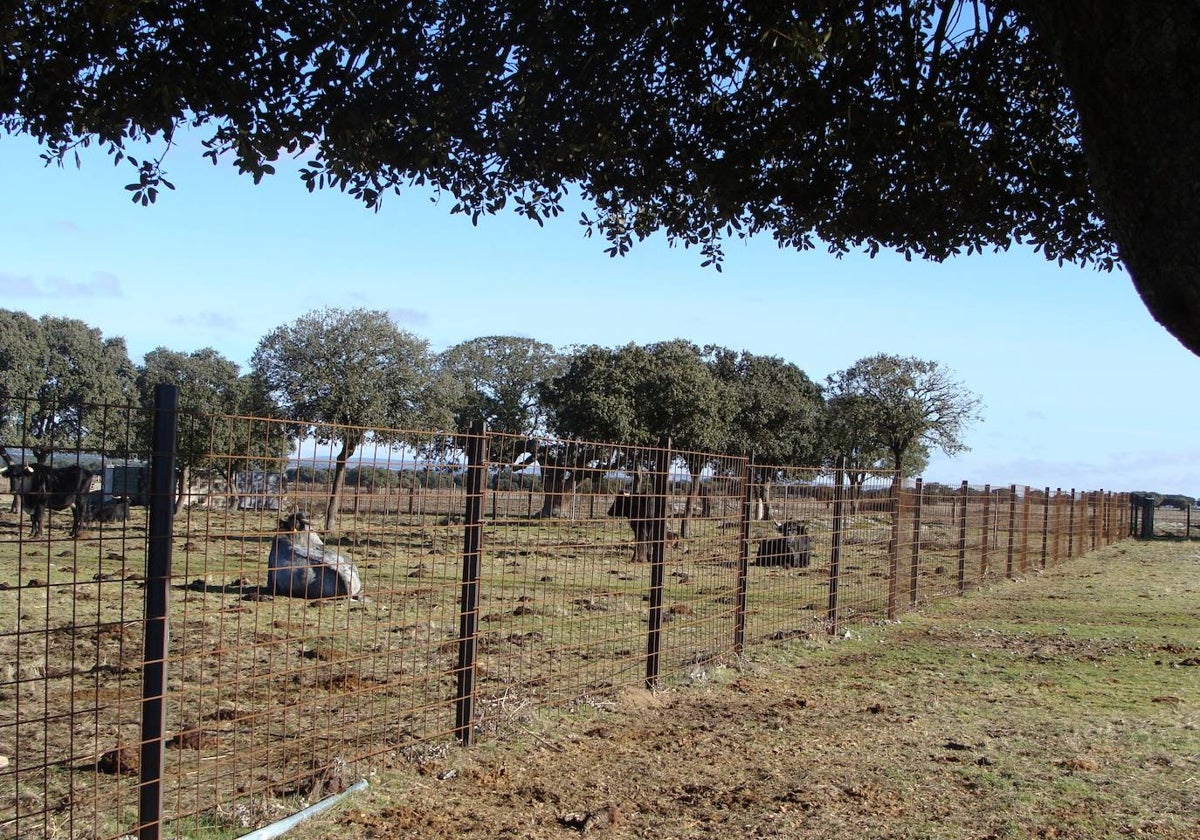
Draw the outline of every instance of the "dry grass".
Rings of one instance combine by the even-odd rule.
[[[1190,544],[1126,542],[1014,582],[1004,582],[904,617],[898,624],[856,628],[833,644],[819,635],[755,648],[739,668],[697,670],[690,685],[655,695],[635,690],[622,692],[614,703],[578,704],[572,713],[515,714],[513,726],[490,732],[478,749],[452,751],[381,773],[366,792],[296,833],[297,838],[471,837],[560,838],[582,830],[615,837],[964,838],[1152,838],[1186,840],[1200,835],[1200,550]]]

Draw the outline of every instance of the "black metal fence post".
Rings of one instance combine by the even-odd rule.
[[[460,624],[458,648],[455,734],[462,746],[469,747],[473,744],[474,692],[476,668],[478,612],[480,599],[479,586],[481,567],[483,498],[486,472],[487,428],[481,420],[472,424],[467,440],[466,453],[468,461],[465,490],[464,535],[460,608]]]
[[[158,385],[155,389],[155,405],[153,418],[146,558],[142,705],[139,786],[139,840],[158,840],[162,835],[162,780],[164,769],[164,738],[166,726],[167,659],[169,643],[169,594],[171,573],[178,416],[178,387],[171,385]]]
[[[661,630],[665,574],[666,497],[669,483],[670,452],[671,442],[668,438],[657,451],[653,476],[652,515],[650,521],[650,573],[649,606],[645,684],[647,689],[653,690],[657,687],[660,671]]]
[[[753,456],[747,459],[743,472],[744,480],[743,502],[740,526],[740,539],[735,596],[734,637],[734,653],[740,655],[744,650],[748,580],[749,545],[753,498],[752,494]]]
[[[835,476],[833,525],[828,586],[827,627],[830,635],[836,634],[838,629],[838,618],[840,570],[840,556],[843,522],[845,457],[839,455],[835,471]]]

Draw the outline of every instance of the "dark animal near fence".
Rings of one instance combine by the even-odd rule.
[[[21,486],[20,497],[22,505],[30,517],[30,538],[41,536],[45,510],[72,510],[72,525],[69,533],[72,538],[78,537],[85,513],[85,497],[90,488],[92,473],[77,465],[56,468],[41,464],[15,464],[5,455],[6,468],[0,475],[10,479],[10,486]]]
[[[632,559],[633,562],[649,561],[649,551],[652,538],[652,524],[651,520],[654,510],[654,497],[648,495],[623,492],[617,496],[607,512],[608,517],[625,517],[634,535],[635,543]]]
[[[654,502],[655,497],[643,494],[624,492],[617,496],[607,513],[609,517],[623,517],[627,518],[635,540],[632,562],[648,562],[650,549],[653,539]],[[686,551],[678,534],[670,528],[664,526],[664,538],[667,545]]]
[[[765,567],[806,568],[810,565],[811,552],[809,536],[805,525],[795,521],[775,522],[776,529],[782,536],[764,539],[759,542],[756,556],[753,565]]]
[[[362,584],[358,571],[351,561],[326,547],[303,513],[296,513],[280,521],[280,533],[274,538],[268,560],[267,594],[312,599],[340,597],[357,598],[361,596]]]
[[[108,501],[86,505],[86,520],[102,523],[122,522],[128,519],[129,501],[121,499],[116,499]]]

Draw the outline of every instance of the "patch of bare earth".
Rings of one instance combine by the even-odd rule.
[[[1007,582],[883,627],[852,628],[849,640],[758,644],[738,670],[717,670],[691,685],[660,692],[627,691],[610,703],[583,703],[570,713],[538,715],[467,750],[431,751],[429,759],[382,774],[365,793],[297,832],[299,837],[380,838],[569,838],[579,834],[607,837],[946,838],[1156,838],[1182,840],[1200,837],[1200,599],[1200,552],[1186,544],[1143,546],[1124,543],[1022,581]],[[1148,598],[1158,603],[1160,622],[1152,614],[1141,624],[1096,625],[1096,599],[1112,599],[1143,611]],[[1053,615],[1049,623],[1012,616],[1018,604],[1022,615]]]

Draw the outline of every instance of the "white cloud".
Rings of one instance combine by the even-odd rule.
[[[69,280],[61,277],[48,277],[41,280],[26,276],[18,276],[0,273],[0,294],[15,297],[64,299],[69,298],[121,297],[123,293],[120,281],[116,276],[103,272],[95,272],[89,279],[82,281]]]
[[[233,318],[222,313],[209,311],[207,312],[198,312],[180,316],[175,316],[169,319],[168,323],[173,326],[196,327],[221,331],[237,331],[237,323]]]
[[[388,312],[389,317],[398,325],[413,327],[424,326],[429,323],[429,317],[427,313],[417,310],[405,308],[389,309]]]

